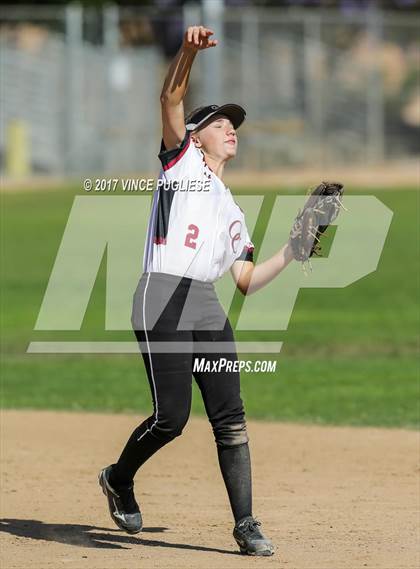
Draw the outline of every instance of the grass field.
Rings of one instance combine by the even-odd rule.
[[[280,420],[342,424],[416,427],[419,420],[418,400],[420,395],[418,350],[419,320],[418,296],[419,292],[419,195],[414,189],[397,189],[393,191],[365,191],[375,195],[395,213],[377,271],[343,289],[304,289],[300,293],[287,331],[266,333],[237,332],[237,339],[273,339],[285,341],[275,374],[242,374],[242,391],[248,416]],[[33,355],[24,353],[30,340],[88,340],[111,339],[133,340],[132,332],[116,333],[103,331],[105,286],[105,262],[101,267],[82,330],[78,332],[34,332],[33,328],[76,190],[66,188],[55,191],[7,193],[1,194],[2,208],[2,406],[8,408],[81,409],[150,412],[151,402],[141,357],[136,355]],[[204,413],[197,389],[194,395],[193,412]],[[241,301],[238,295],[232,315],[233,319]],[[253,240],[258,244],[258,232],[264,228],[259,226]]]

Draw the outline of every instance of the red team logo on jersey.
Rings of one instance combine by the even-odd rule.
[[[229,235],[231,239],[231,244],[233,253],[237,253],[238,242],[239,242],[241,238],[241,234],[242,224],[240,220],[234,220],[229,227]]]

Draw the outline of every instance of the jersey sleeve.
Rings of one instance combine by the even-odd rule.
[[[164,174],[167,179],[201,179],[203,172],[203,168],[204,164],[201,152],[196,148],[191,139],[191,135],[190,131],[186,131],[184,138],[178,147],[167,150],[162,139],[160,151],[158,155],[161,162]]]
[[[240,260],[241,261],[248,261],[253,262],[253,259],[254,245],[250,238],[247,228],[246,231],[246,241],[241,253],[236,259],[236,261]]]

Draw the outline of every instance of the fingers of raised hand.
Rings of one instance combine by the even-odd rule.
[[[218,44],[218,40],[208,40],[207,43],[207,47],[214,47]]]
[[[208,28],[206,28],[202,26],[200,26],[201,34],[202,37],[208,37],[214,34],[214,31]]]
[[[210,29],[206,28],[202,26],[190,26],[187,30],[185,37],[186,42],[188,46],[193,47],[197,49],[204,49],[208,47],[213,47],[218,44],[217,40],[213,40],[209,39],[214,32]]]
[[[200,40],[198,48],[201,49],[205,49],[209,47],[213,47],[217,45],[218,41],[214,39],[210,39],[210,37],[214,34],[213,30],[207,28],[201,27],[200,28]]]

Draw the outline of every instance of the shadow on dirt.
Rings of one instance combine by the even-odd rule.
[[[0,531],[14,536],[39,540],[49,541],[82,547],[112,549],[129,549],[133,545],[138,546],[163,547],[230,554],[240,554],[238,552],[209,547],[167,542],[153,539],[145,539],[124,534],[120,530],[79,524],[61,524],[47,523],[37,520],[14,519],[6,518],[0,520]],[[165,527],[144,527],[140,535],[147,533],[160,533],[170,529]]]

